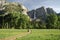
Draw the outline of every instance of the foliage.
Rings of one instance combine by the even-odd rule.
[[[30,25],[28,24],[30,19],[29,20],[29,16],[23,14],[22,11],[24,9],[22,9],[20,4],[18,4],[16,5],[11,3],[7,5],[4,5],[5,9],[3,10],[5,11],[3,15],[0,16],[1,17],[1,21],[0,24],[1,22],[0,26],[2,26],[0,28],[8,28],[6,29],[11,28],[19,28],[17,29],[22,28],[27,28],[27,25]]]
[[[57,28],[57,24],[58,18],[56,14],[51,14],[47,16],[46,23],[48,24],[46,24],[48,29],[49,27],[50,29],[53,28],[51,29],[56,28]]]
[[[58,16],[57,28],[60,29],[60,16]]]
[[[39,19],[40,21],[36,21],[36,20],[30,21],[30,19],[28,15],[25,15],[22,10],[23,10],[21,6],[21,4],[17,3],[17,4],[10,3],[6,5],[3,5],[3,7],[5,7],[5,9],[1,11],[0,11],[0,27],[2,30],[3,28],[8,29],[9,28],[10,29],[14,28],[14,29],[46,29],[47,28],[47,29],[60,29],[60,16],[57,16],[56,14],[53,14],[54,13],[47,15],[46,21],[40,16],[40,19]],[[43,20],[42,19],[43,19]],[[41,21],[42,20],[42,21]]]
[[[28,25],[30,20],[28,16],[23,14],[20,14],[20,18],[18,19],[17,26],[15,27],[23,28],[23,29],[28,27]]]

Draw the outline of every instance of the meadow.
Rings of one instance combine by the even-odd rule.
[[[21,30],[17,29],[0,29],[0,39],[3,38],[7,38],[8,37],[17,35],[24,32],[27,32],[27,30],[23,29],[25,30],[19,29]]]
[[[60,40],[60,30],[58,29],[30,29],[31,31],[31,33],[22,37],[19,37],[15,39],[17,40]],[[3,38],[7,38],[11,36],[17,35],[21,33],[27,32],[27,29],[0,29],[0,39]],[[23,35],[24,35],[24,34],[23,33]]]
[[[17,38],[16,40],[60,40],[60,30],[58,29],[33,29],[30,35],[25,36],[21,38]]]

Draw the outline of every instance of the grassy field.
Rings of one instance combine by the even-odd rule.
[[[45,30],[47,29],[42,29],[38,30],[40,29],[34,29],[36,30],[33,29],[31,34],[21,38],[17,38],[16,40],[60,40],[60,30],[56,29],[51,29],[49,30],[50,29]]]
[[[19,29],[21,30],[17,29],[0,29],[0,38],[4,38],[12,36],[25,32],[27,32],[27,30],[25,30]]]
[[[23,37],[18,38],[15,40],[60,40],[60,30],[56,29],[30,29],[32,30],[31,34],[29,34]],[[26,29],[22,30],[24,29],[0,29],[0,38],[3,38],[12,36],[22,33],[27,32],[27,30]]]

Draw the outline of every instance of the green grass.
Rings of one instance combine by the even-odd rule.
[[[15,39],[18,40],[60,40],[60,30],[58,29],[31,29],[32,31],[32,33],[23,37]],[[25,29],[0,29],[0,38],[3,38],[13,36],[19,34],[23,32],[27,32],[27,30]]]
[[[38,30],[40,29],[34,29],[36,30],[32,29],[32,33],[26,36],[21,38],[17,38],[16,40],[60,40],[60,30],[56,29],[42,29]]]
[[[0,38],[3,38],[13,36],[19,34],[23,32],[27,32],[27,30],[23,29],[25,30],[19,29],[21,30],[17,29],[0,29]]]

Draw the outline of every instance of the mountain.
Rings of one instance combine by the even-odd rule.
[[[1,1],[3,0],[0,0],[0,14],[5,14],[5,11],[9,12],[16,11],[20,11],[24,14],[27,15],[27,11],[28,11],[26,7],[23,5],[19,3],[15,2],[6,2],[5,0]]]
[[[60,13],[57,13],[58,16],[60,16]]]
[[[43,19],[41,20],[46,20],[47,15],[57,13],[51,8],[46,8],[43,6],[34,10],[29,11],[28,14],[32,20]]]
[[[46,8],[47,10],[48,15],[49,14],[56,13],[52,8]]]
[[[0,3],[0,14],[6,13],[5,12],[5,11],[9,12],[16,11],[22,11],[23,14],[28,15],[31,19],[32,20],[40,20],[40,19],[44,21],[45,19],[46,21],[47,15],[51,14],[56,13],[52,8],[46,8],[43,6],[34,10],[28,11],[26,7],[24,5],[14,2],[7,2],[4,0],[2,1],[0,0],[0,2],[4,2],[2,3]]]

